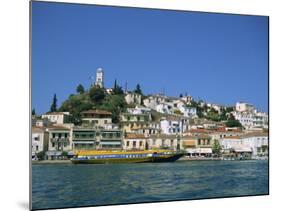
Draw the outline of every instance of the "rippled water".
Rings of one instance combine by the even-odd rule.
[[[253,195],[268,194],[268,161],[188,161],[186,162],[163,163],[124,164],[86,165],[60,164],[37,164],[32,166],[32,209],[38,209],[98,205],[128,203],[156,201],[191,199],[232,196]]]

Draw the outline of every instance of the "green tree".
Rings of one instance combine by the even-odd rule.
[[[89,96],[92,102],[97,104],[101,104],[104,99],[106,96],[105,90],[104,89],[99,87],[100,86],[93,86],[89,91]]]
[[[226,110],[227,113],[229,113],[235,110],[234,109],[233,107],[227,107]]]
[[[242,124],[237,120],[233,119],[235,120],[232,119],[228,119],[230,120],[226,120],[228,121],[225,123],[227,127],[237,127],[242,128]]]
[[[76,89],[77,93],[82,94],[86,91],[85,90],[82,84],[79,84]]]
[[[112,94],[116,95],[120,95],[124,94],[124,92],[122,88],[122,87],[117,84],[117,80],[115,79],[113,90],[112,89]]]
[[[212,147],[212,151],[214,155],[219,156],[221,155],[221,148],[222,150],[220,143],[219,145],[219,141],[215,139],[213,144]]]
[[[45,156],[45,152],[43,151],[36,153],[36,155],[39,161],[40,160],[44,160]]]
[[[97,108],[104,110],[110,111],[112,114],[112,119],[113,123],[119,123],[119,114],[122,112],[126,111],[127,105],[126,101],[125,100],[123,95],[107,95],[102,105],[101,105]]]
[[[50,112],[56,112],[57,110],[57,98],[55,93],[54,95],[50,109]]]
[[[65,101],[64,101],[59,109],[59,111],[67,111],[71,113],[70,119],[68,120],[76,125],[80,125],[81,123],[81,117],[80,113],[83,111],[88,110],[93,108],[93,104],[90,99],[88,94],[84,93],[86,94],[73,95],[73,94],[69,96],[69,98]]]
[[[137,88],[133,91],[138,94],[143,95],[140,85],[141,84],[137,84],[136,87]]]
[[[33,108],[32,111],[32,115],[36,115],[35,108]]]
[[[227,120],[227,116],[226,109],[224,108],[222,108],[220,114],[219,119],[220,117],[220,121],[224,121]]]
[[[237,127],[242,128],[242,124],[237,120],[235,118],[233,115],[233,114],[230,113],[230,115],[226,123],[226,126],[229,127]]]

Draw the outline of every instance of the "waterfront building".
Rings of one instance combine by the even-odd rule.
[[[123,149],[128,150],[143,150],[147,149],[146,146],[148,147],[146,142],[146,138],[145,138],[144,134],[140,134],[132,133],[133,134],[128,133],[124,138],[123,145]]]
[[[193,136],[189,135],[185,135],[181,137],[181,149],[185,150],[188,156],[192,157],[197,156],[201,156],[208,157],[212,155],[212,147],[214,143],[214,141],[209,135],[203,134],[199,134],[201,135]]]
[[[255,158],[262,156],[268,156],[268,135],[267,133],[259,132],[249,132],[251,133],[246,133],[240,136],[231,136],[225,137],[222,139],[220,139],[220,143],[224,151],[232,151],[238,155],[248,154]]]
[[[32,159],[37,159],[36,156],[36,154],[40,152],[44,152],[48,150],[48,133],[46,132],[44,127],[33,126],[32,129]]]
[[[104,150],[121,149],[122,147],[122,140],[123,136],[121,131],[118,129],[101,129],[90,127],[75,127],[73,130],[73,150],[88,149],[106,149]]]
[[[134,92],[127,92],[125,98],[126,103],[129,104],[133,104],[140,105],[141,103],[141,97],[143,97],[139,94]]]
[[[260,132],[250,132],[252,133],[247,133],[242,136],[242,139],[243,145],[250,147],[252,151],[252,155],[254,159],[255,158],[261,156],[268,156],[268,133]]]
[[[109,130],[101,129],[103,130],[98,130],[96,133],[96,148],[99,149],[106,150],[111,149],[122,149],[122,145],[123,135],[122,131],[118,129],[116,130]]]
[[[101,88],[105,87],[104,86],[104,72],[102,68],[98,68],[96,72],[96,78],[95,85],[100,87]]]
[[[163,134],[158,134],[156,135],[151,135],[147,140],[147,148],[150,149],[166,149],[175,150],[180,149],[180,137],[179,135]]]
[[[49,133],[48,144],[48,150],[46,153],[46,154],[48,157],[48,159],[57,159],[62,153],[64,151],[68,152],[72,150],[72,139],[71,134],[72,136],[71,129],[71,128],[64,126],[58,125],[54,125],[49,127],[45,130]]]
[[[81,112],[82,120],[82,124],[86,127],[92,126],[99,127],[104,127],[107,125],[112,123],[112,113],[107,111],[101,110],[89,110]]]
[[[69,112],[49,112],[47,113],[42,115],[41,117],[42,119],[46,119],[50,121],[51,123],[58,124],[62,124],[67,123],[69,122],[69,118],[70,114]]]
[[[74,128],[73,129],[72,142],[72,146],[73,150],[86,149],[95,149],[96,147],[96,129],[92,128],[80,127],[76,127]]]
[[[120,121],[122,128],[124,132],[129,133],[136,132],[133,130],[136,130],[141,129],[145,127],[149,127],[149,123],[151,120],[151,114],[149,113],[134,114],[130,113],[121,113],[120,116]]]

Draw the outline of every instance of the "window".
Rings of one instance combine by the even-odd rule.
[[[55,138],[55,133],[52,133],[52,138]]]
[[[39,137],[37,136],[38,137],[34,137],[35,142],[36,141],[39,141]]]
[[[157,144],[156,143],[156,140],[154,138],[153,140],[153,145]]]
[[[140,148],[142,145],[142,141],[140,141],[139,144]]]
[[[133,141],[133,147],[136,147],[136,141]]]
[[[66,147],[67,145],[67,143],[65,141],[63,146]]]
[[[104,124],[107,124],[107,120],[104,120]]]
[[[128,140],[126,143],[127,148],[130,144],[130,142]]]
[[[53,141],[52,146],[53,147],[55,147],[55,143]]]
[[[36,146],[36,151],[40,150],[39,149],[39,146]]]
[[[173,140],[170,140],[170,144],[172,147],[174,143]]]
[[[162,141],[162,146],[164,146],[165,142],[164,138]]]

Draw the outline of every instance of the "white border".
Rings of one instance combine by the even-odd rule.
[[[0,10],[0,71],[1,99],[0,103],[1,121],[0,155],[1,159],[0,185],[1,201],[0,206],[2,210],[28,210],[28,190],[29,186],[28,163],[28,142],[29,136],[28,132],[29,112],[29,53],[29,2],[26,0],[2,0]],[[249,197],[192,201],[174,202],[147,204],[114,206],[86,208],[67,209],[70,210],[87,210],[94,209],[99,211],[114,209],[117,211],[154,209],[175,210],[228,210],[274,210],[279,206],[280,190],[280,159],[281,139],[278,133],[280,116],[280,95],[279,91],[280,85],[280,42],[281,37],[280,26],[281,17],[278,2],[273,0],[172,0],[159,0],[155,1],[151,0],[106,0],[75,0],[67,0],[67,2],[92,3],[100,4],[155,8],[216,12],[222,12],[244,14],[270,15],[270,126],[271,131],[270,144],[271,161],[270,166],[270,196]]]

